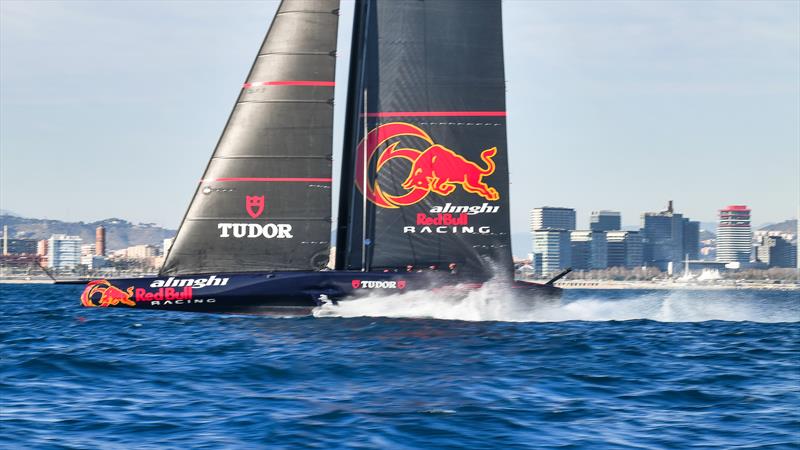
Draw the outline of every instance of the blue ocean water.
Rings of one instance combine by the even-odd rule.
[[[800,301],[797,292],[713,291],[568,291],[560,304],[524,305],[479,292],[465,299],[437,299],[430,294],[375,298],[317,311],[314,318],[278,318],[109,309],[82,309],[77,302],[81,286],[1,285],[0,290],[0,446],[8,448],[488,448],[749,448],[800,448]]]

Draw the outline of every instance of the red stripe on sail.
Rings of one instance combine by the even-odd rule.
[[[254,82],[244,83],[243,88],[249,88],[257,86],[335,86],[335,82],[331,81],[264,81],[262,82]]]
[[[367,113],[366,117],[439,117],[450,116],[473,117],[506,117],[507,113],[504,111],[406,111],[402,112],[381,112]]]
[[[279,178],[269,177],[271,178],[263,177],[250,178],[236,177],[231,178],[221,178],[205,180],[201,180],[201,182],[331,182],[333,178],[311,178],[291,177]]]

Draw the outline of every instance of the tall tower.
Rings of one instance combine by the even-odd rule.
[[[543,207],[539,208],[534,208],[531,212],[531,231],[550,229],[575,230],[576,226],[576,214],[574,209],[561,207]]]
[[[750,220],[750,216],[751,210],[744,205],[731,205],[719,211],[719,221],[717,233],[717,246],[716,259],[720,262],[738,262],[742,264],[746,264],[750,262],[752,249],[752,232]]]
[[[3,229],[3,241],[2,254],[4,255],[8,255],[8,226],[4,224]]]
[[[96,232],[95,255],[98,256],[105,256],[106,251],[105,242],[106,237],[105,234],[105,228],[101,225],[96,228]]]
[[[621,230],[621,214],[616,211],[600,210],[602,211],[594,211],[591,213],[590,226],[591,231],[612,231]]]

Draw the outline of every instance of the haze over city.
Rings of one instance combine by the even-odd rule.
[[[543,2],[505,1],[504,10],[512,191],[512,229],[527,232],[529,209],[545,205],[575,207],[580,228],[586,228],[591,210],[610,209],[621,211],[624,225],[638,225],[641,212],[662,210],[670,198],[679,210],[698,221],[713,222],[717,210],[729,204],[748,204],[753,210],[753,224],[781,221],[797,215],[800,161],[800,3],[794,2]],[[77,220],[95,220],[112,216],[176,228],[228,115],[278,2],[176,2],[172,3],[0,2],[0,202],[3,208],[25,216]],[[353,2],[343,2],[339,38],[334,147],[337,164],[341,148]]]

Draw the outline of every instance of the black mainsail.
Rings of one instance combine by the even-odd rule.
[[[495,273],[512,274],[510,238],[508,172],[501,0],[357,0],[351,64],[337,239],[337,269],[381,270],[400,267],[457,264],[463,272],[484,276]]]
[[[333,102],[339,0],[283,0],[280,5],[192,201],[161,271],[161,275],[176,275],[233,272],[258,272],[278,270],[315,270],[327,264],[330,244]]]

